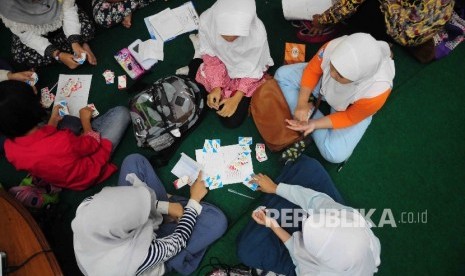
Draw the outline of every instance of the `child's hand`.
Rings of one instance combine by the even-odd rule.
[[[200,171],[198,176],[195,182],[190,188],[190,198],[199,202],[205,197],[208,192],[208,191],[202,178],[202,171]]]
[[[302,104],[298,104],[295,110],[294,111],[294,118],[299,121],[306,122],[308,121],[310,111],[312,110],[313,104],[311,103],[306,103]]]
[[[207,99],[207,106],[216,110],[220,109],[219,108],[219,104],[221,99],[221,94],[222,92],[220,87],[216,87],[218,88],[215,88],[208,94]]]
[[[313,120],[309,120],[308,122],[304,122],[295,120],[290,120],[286,119],[287,125],[288,123],[287,128],[288,128],[295,131],[303,132],[304,134],[304,136],[306,136],[311,133],[315,130],[315,124]]]
[[[18,72],[14,73],[10,72],[7,74],[9,80],[13,80],[25,82],[29,80],[29,81],[33,81],[32,75],[35,73],[32,71],[24,71],[22,72]]]
[[[258,184],[259,186],[259,190],[265,193],[272,193],[270,194],[276,193],[277,185],[277,184],[272,181],[269,177],[260,173],[258,174],[253,176],[252,180],[249,182]]]
[[[48,124],[49,125],[56,127],[57,127],[58,124],[61,119],[62,121],[62,117],[59,115],[59,111],[60,107],[59,105],[55,105],[53,108],[51,115],[49,119]]]
[[[92,117],[92,114],[93,110],[87,106],[80,109],[79,114],[81,120],[90,121]]]
[[[236,111],[239,104],[241,100],[244,95],[244,93],[240,91],[237,91],[232,97],[227,99],[223,99],[219,104],[219,106],[223,105],[222,109],[218,111],[217,110],[217,114],[223,117],[231,117]]]
[[[256,223],[268,227],[274,227],[278,226],[278,224],[276,220],[266,215],[266,209],[263,207],[259,208],[252,212],[252,217]]]
[[[79,66],[79,62],[78,64],[74,59],[74,56],[68,53],[61,52],[59,55],[60,61],[64,63],[68,68],[73,69],[77,68]]]
[[[182,216],[184,212],[184,210],[183,206],[179,203],[174,203],[170,202],[169,205],[168,211],[168,215],[174,218],[179,220]]]

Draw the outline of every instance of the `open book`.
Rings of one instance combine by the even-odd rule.
[[[144,20],[152,39],[160,39],[163,41],[168,41],[183,33],[190,32],[198,29],[199,23],[199,17],[192,2],[190,1],[174,9],[168,8],[154,15],[145,18]]]

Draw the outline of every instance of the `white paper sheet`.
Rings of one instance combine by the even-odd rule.
[[[192,2],[190,1],[174,9],[173,10],[173,11],[176,15],[181,23],[183,27],[183,33],[193,31],[198,29],[199,25],[199,17]]]
[[[188,183],[191,184],[197,179],[199,171],[202,169],[202,166],[184,153],[181,153],[181,157],[180,159],[176,164],[171,171],[173,174],[179,178],[186,176],[189,178]]]
[[[243,166],[239,167],[237,171],[228,169],[228,166],[236,159],[239,154],[243,152],[243,148],[239,145],[220,146],[218,153],[204,153],[201,148],[195,151],[196,159],[199,164],[203,166],[203,176],[204,180],[208,177],[214,177],[219,174],[221,176],[221,180],[224,185],[237,183],[241,183],[246,177],[253,173],[253,166],[251,156],[251,154],[248,155],[248,163]]]
[[[164,10],[150,17],[149,16],[149,21],[155,30],[160,36],[163,41],[166,41],[175,37],[183,31],[183,26],[174,12],[169,8]]]
[[[191,0],[174,9],[168,8],[154,15],[145,18],[144,20],[151,37],[158,40],[167,41],[174,38],[178,35],[198,29],[199,23],[199,16]]]
[[[69,111],[70,115],[74,116],[79,117],[79,110],[87,105],[88,98],[91,85],[92,75],[68,75],[60,74],[59,77],[57,90],[55,100],[55,104],[63,100],[67,101]]]
[[[153,59],[163,61],[164,57],[163,46],[163,41],[159,40],[157,40],[149,39],[139,44],[139,50],[140,56],[142,60]]]
[[[332,6],[332,0],[282,0],[283,11],[284,17],[288,20],[313,20],[313,15],[322,13],[328,9]]]

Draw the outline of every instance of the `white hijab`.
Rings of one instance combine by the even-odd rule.
[[[149,190],[145,187],[120,186],[116,187],[106,187],[91,200],[82,202],[76,212],[76,216],[71,225],[74,233],[74,249],[77,262],[82,272],[86,275],[134,275],[147,255],[150,244],[153,238],[154,227],[149,216],[151,208],[151,196]]]
[[[256,16],[256,8],[254,0],[218,0],[213,6],[201,14],[200,19],[199,33],[200,43],[200,55],[205,54],[218,57],[224,63],[226,67],[230,78],[261,78],[268,67],[273,65],[273,61],[271,57],[267,39],[267,34],[264,26],[261,20]],[[234,42],[228,42],[221,37],[221,35],[239,36]]]
[[[371,227],[357,211],[344,209],[337,213],[342,224],[335,225],[331,225],[334,221],[334,217],[328,217],[327,214],[315,214],[309,217],[304,223],[302,232],[298,232],[294,233],[294,248],[304,248],[295,252],[298,262],[299,275],[314,275],[365,276],[372,275],[376,272],[380,262],[380,244],[378,239],[373,233],[370,228]],[[340,216],[342,213],[344,217]]]
[[[356,33],[349,36],[343,36],[331,41],[323,52],[323,61],[321,67],[323,71],[322,84],[320,92],[328,103],[332,107],[337,111],[345,111],[349,105],[362,98],[372,98],[381,94],[386,91],[374,88],[377,84],[381,87],[388,87],[392,88],[395,71],[394,63],[390,56],[391,54],[389,46],[386,42],[375,40],[371,35],[363,33]],[[344,77],[352,81],[352,83],[346,84],[342,84],[333,79],[330,75],[330,63],[332,63],[336,70]]]

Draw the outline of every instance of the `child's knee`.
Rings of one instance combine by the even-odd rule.
[[[324,159],[331,163],[335,163],[336,164],[341,163],[345,161],[350,157],[351,153],[351,152],[348,151],[340,148],[341,147],[325,146],[325,149],[321,151],[321,155],[322,155]]]

